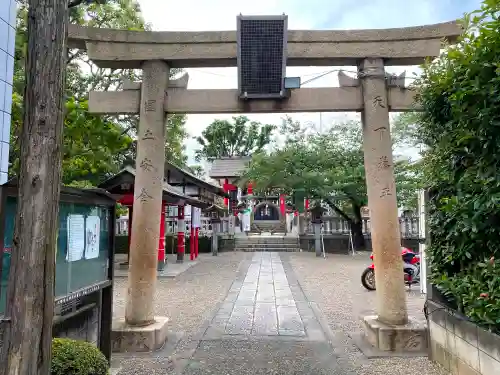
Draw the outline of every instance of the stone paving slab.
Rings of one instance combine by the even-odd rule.
[[[207,331],[210,338],[222,338],[227,335],[277,336],[308,337],[306,327],[296,304],[296,300],[280,257],[278,253],[266,252],[264,253],[255,253],[243,278],[243,282],[236,280],[231,287],[227,297],[217,313]],[[308,318],[308,323],[311,328],[315,340],[324,340],[324,336],[320,334],[312,322],[316,318],[308,306],[302,304],[301,309],[304,316]],[[297,297],[301,301],[305,300],[301,290],[297,288],[297,280],[291,276]]]
[[[326,328],[321,314],[313,302],[308,300],[301,287],[287,258],[275,253],[256,253],[240,267],[225,299],[218,304],[212,317],[202,326],[197,334],[188,340],[181,340],[177,345],[170,341],[165,348],[158,352],[142,356],[135,356],[128,361],[122,361],[119,375],[151,375],[170,374],[183,375],[214,374],[221,375],[232,374],[243,375],[258,374],[351,375],[356,374],[344,359],[346,346],[342,341],[344,337],[333,336]]]

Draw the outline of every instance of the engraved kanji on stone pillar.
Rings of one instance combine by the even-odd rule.
[[[383,60],[367,58],[359,66],[359,78],[361,82],[364,108],[362,116],[364,159],[370,215],[372,243],[374,256],[378,319],[382,322],[395,325],[404,324],[408,321],[401,257],[401,244],[399,227],[397,203],[390,130],[387,88]]]
[[[134,326],[143,326],[154,322],[154,306],[153,302],[156,284],[158,255],[158,249],[162,201],[164,171],[165,155],[164,151],[165,139],[165,95],[168,83],[169,71],[168,65],[162,61],[146,61],[143,65],[143,78],[141,88],[140,119],[137,142],[137,148],[136,171],[134,193],[134,218],[132,226],[132,232],[128,281],[129,282],[125,318],[127,324]]]

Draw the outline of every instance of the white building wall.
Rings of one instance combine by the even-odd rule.
[[[8,177],[9,151],[12,98],[12,88],[14,64],[15,37],[16,15],[16,4],[15,0],[0,0],[0,184],[6,183]]]

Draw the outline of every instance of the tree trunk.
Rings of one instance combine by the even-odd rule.
[[[56,237],[58,225],[59,199],[61,179],[61,156],[64,113],[64,92],[67,31],[67,14],[68,0],[30,0],[28,15],[28,42],[24,104],[24,118],[21,139],[21,151],[18,199],[8,288],[6,317],[10,320],[4,334],[0,368],[0,375],[46,375],[50,373],[52,327],[54,304],[54,292]]]
[[[352,237],[353,242],[353,246],[356,251],[359,251],[366,250],[366,246],[365,239],[363,233],[362,226],[362,222],[351,221],[350,225],[350,229]]]
[[[352,207],[354,215],[354,219],[350,221],[350,229],[352,237],[353,242],[353,246],[356,251],[366,250],[366,244],[363,232],[361,212],[361,207],[352,203]]]

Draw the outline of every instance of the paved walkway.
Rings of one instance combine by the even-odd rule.
[[[172,317],[173,332],[163,350],[150,354],[134,354],[114,356],[119,375],[158,375],[163,374],[198,375],[204,374],[227,375],[273,374],[334,375],[370,375],[384,373],[388,375],[404,374],[420,368],[427,375],[439,374],[428,366],[426,359],[391,359],[369,360],[360,353],[349,338],[351,331],[357,330],[358,313],[372,305],[373,293],[363,291],[359,283],[359,273],[366,262],[364,258],[341,257],[318,260],[313,254],[291,253],[229,253],[219,257],[208,257],[175,280],[165,281],[165,291],[172,291],[168,298],[180,297],[173,309],[164,297],[156,299],[165,305],[158,306],[158,313]],[[198,318],[200,328],[182,336],[177,334],[186,319],[194,323]],[[202,325],[202,304],[210,317]],[[353,298],[362,305],[358,308],[351,307]],[[305,294],[302,287],[308,287]]]
[[[290,266],[284,263],[278,253],[255,253],[249,265],[241,270],[232,285],[227,296],[206,328],[195,350],[181,373],[186,375],[205,374],[316,374],[340,374],[349,375],[350,372],[340,366],[318,318],[301,289]]]
[[[306,337],[305,327],[298,310],[293,294],[278,253],[255,253],[250,266],[243,281],[235,281],[232,286],[227,297],[215,317],[209,329],[207,334],[220,335],[287,336]]]

